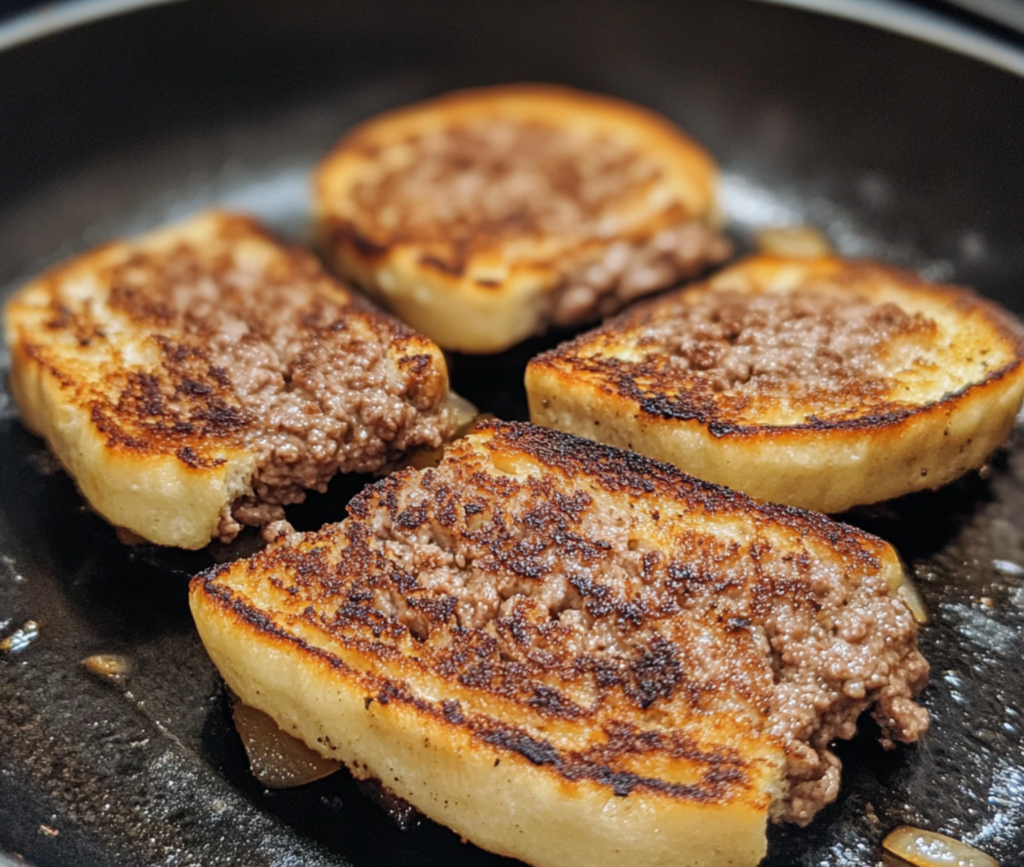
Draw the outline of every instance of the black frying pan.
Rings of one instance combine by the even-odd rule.
[[[822,227],[846,254],[875,256],[938,278],[968,283],[1024,315],[1024,53],[1004,52],[1001,62],[1018,73],[860,24],[747,0],[523,2],[512,6],[453,2],[268,2],[208,0],[158,6],[84,25],[0,51],[0,284],[6,292],[47,265],[110,237],[140,231],[215,202],[254,211],[292,239],[306,236],[306,172],[350,124],[379,110],[459,86],[528,79],[562,82],[634,99],[677,119],[720,158],[730,227],[742,244],[759,225],[806,221]],[[430,822],[403,833],[342,774],[293,791],[266,792],[250,775],[217,678],[193,630],[186,602],[186,581],[218,552],[183,553],[123,547],[19,424],[5,392],[0,391],[0,636],[33,619],[41,636],[20,654],[0,653],[0,848],[44,865],[223,864],[482,865],[499,861]],[[772,827],[768,865],[876,865],[883,834],[904,821],[972,840],[1010,866],[1024,864],[1024,676],[1020,669],[1024,620],[1024,454],[1021,432],[985,475],[847,517],[894,542],[916,575],[936,620],[920,636],[934,673],[922,699],[932,713],[933,730],[920,744],[883,753],[867,720],[859,738],[838,748],[846,768],[840,798],[808,828]],[[502,418],[526,417],[520,376],[526,359],[561,335],[492,358],[453,362],[455,387]],[[342,479],[291,515],[301,529],[341,516],[344,502],[365,480]],[[123,683],[102,683],[79,666],[80,659],[95,652],[122,652],[134,666]]]

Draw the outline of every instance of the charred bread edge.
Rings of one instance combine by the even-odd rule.
[[[982,465],[1010,434],[1024,394],[1024,331],[1004,310],[967,290],[934,286],[960,310],[981,315],[1012,346],[1017,358],[944,398],[912,408],[836,422],[821,421],[788,426],[716,424],[711,418],[673,416],[671,407],[627,393],[613,391],[606,383],[575,379],[570,362],[559,358],[555,349],[529,361],[524,378],[532,422],[667,460],[671,451],[687,473],[748,493],[756,498],[784,502],[801,508],[831,513],[925,489],[935,489]],[[749,484],[748,466],[756,465],[759,470],[780,463],[769,487]],[[800,449],[800,463],[783,465],[790,449]]]
[[[255,455],[241,447],[223,447],[224,463],[210,467],[193,467],[173,454],[160,454],[148,449],[134,449],[96,429],[87,406],[75,406],[63,399],[62,391],[75,388],[75,383],[37,357],[30,340],[22,341],[19,329],[8,319],[7,338],[11,353],[10,388],[27,429],[42,437],[69,473],[92,508],[116,526],[125,527],[158,544],[194,549],[204,547],[215,534],[222,509],[250,490],[249,482],[256,468]],[[18,304],[20,293],[7,304],[8,313]],[[38,279],[54,279],[57,270]],[[106,247],[89,255],[103,255]]]
[[[256,456],[244,450],[226,451],[224,464],[212,467],[191,467],[174,455],[136,452],[115,441],[110,443],[94,426],[88,409],[73,408],[60,401],[61,380],[52,370],[34,362],[16,359],[23,352],[19,346],[11,354],[16,357],[10,374],[11,389],[28,429],[43,437],[78,486],[91,507],[116,526],[130,530],[157,544],[193,549],[203,548],[216,533],[222,509],[250,490],[250,480],[256,468]]]
[[[217,569],[192,579],[190,601],[200,636],[227,684],[244,702],[265,711],[273,706],[277,723],[319,753],[343,761],[356,777],[373,777],[424,813],[485,849],[524,860],[539,867],[621,865],[625,859],[636,865],[756,865],[766,851],[765,828],[770,798],[756,791],[735,803],[706,803],[642,785],[635,788],[640,797],[618,797],[610,784],[591,779],[569,781],[550,763],[517,743],[516,738],[487,740],[445,719],[439,710],[370,673],[355,671],[337,657],[279,629],[239,596],[216,584]],[[328,719],[327,726],[320,727],[313,719]]]

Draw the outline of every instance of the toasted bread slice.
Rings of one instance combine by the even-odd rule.
[[[26,425],[45,438],[95,510],[118,526],[154,543],[198,549],[215,537],[230,539],[244,523],[260,526],[284,518],[283,505],[302,500],[308,488],[323,490],[335,471],[376,471],[416,445],[437,446],[455,425],[446,401],[448,371],[437,346],[366,304],[323,272],[310,254],[280,245],[248,217],[212,213],[133,241],[110,244],[48,272],[18,292],[6,307],[6,336],[12,357],[11,386]]]
[[[701,478],[742,490],[758,498],[830,513],[942,485],[983,464],[1009,434],[1024,393],[1024,331],[1005,311],[964,289],[933,284],[891,267],[830,257],[790,259],[762,255],[726,269],[704,283],[636,306],[604,325],[530,361],[525,377],[532,421],[667,460]]]
[[[319,167],[314,184],[319,245],[333,268],[380,299],[403,319],[447,348],[479,353],[499,351],[554,324],[575,325],[614,312],[631,299],[694,276],[728,256],[729,246],[716,232],[716,168],[708,155],[665,118],[626,102],[555,86],[517,85],[462,91],[385,114],[353,130]]]
[[[915,740],[928,716],[910,698],[926,678],[927,665],[916,649],[916,622],[896,592],[903,573],[893,550],[878,538],[814,514],[769,504],[690,478],[669,465],[534,425],[489,421],[450,446],[438,469],[405,469],[368,488],[349,505],[349,518],[313,534],[290,536],[252,558],[202,573],[191,584],[191,606],[203,643],[232,691],[321,754],[342,760],[357,777],[374,777],[421,811],[486,849],[541,865],[755,865],[765,853],[765,824],[770,815],[804,823],[837,793],[839,764],[827,745],[853,734],[858,713],[873,705],[885,739]]]

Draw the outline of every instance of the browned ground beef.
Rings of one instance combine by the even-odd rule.
[[[898,360],[887,356],[899,335],[929,334],[934,324],[919,313],[910,315],[891,302],[879,305],[851,293],[848,297],[812,292],[749,294],[723,290],[699,294],[696,303],[674,305],[670,315],[655,315],[645,329],[639,346],[669,355],[676,369],[704,373],[716,391],[734,390],[743,393],[786,388],[809,392],[843,389],[851,381],[882,379]]]
[[[702,219],[691,219],[679,209],[656,161],[611,139],[537,124],[495,120],[420,136],[392,147],[393,152],[415,150],[416,158],[355,185],[352,196],[358,207],[358,231],[383,246],[413,240],[432,251],[426,258],[447,272],[459,274],[472,253],[525,238],[540,245],[530,256],[549,259],[563,272],[561,286],[550,296],[546,317],[556,324],[569,325],[614,312],[633,299],[700,273],[709,264],[725,261],[732,248]],[[676,214],[668,227],[636,236],[624,223],[624,215],[638,209],[653,219],[663,208]],[[563,265],[560,254],[541,255],[544,243],[570,252],[570,268]],[[589,245],[596,249],[580,261],[575,249]]]
[[[351,294],[341,293],[308,254],[292,249],[262,268],[224,256],[215,261],[183,243],[165,255],[136,255],[110,269],[110,304],[158,336],[164,362],[143,400],[164,416],[163,424],[193,425],[213,412],[227,414],[246,446],[258,455],[252,496],[238,500],[222,518],[218,534],[223,541],[232,538],[243,524],[261,526],[284,519],[284,505],[303,501],[308,489],[323,491],[335,472],[377,472],[413,446],[436,447],[454,431],[454,418],[445,401],[446,375],[431,356],[417,353],[423,339]],[[210,395],[230,394],[225,406],[214,406]]]
[[[829,742],[853,736],[859,713],[870,708],[881,727],[883,744],[915,740],[928,727],[927,713],[911,699],[926,680],[928,665],[916,648],[916,621],[877,567],[880,541],[820,516],[750,501],[740,495],[692,480],[667,466],[551,431],[495,423],[501,432],[539,443],[580,482],[575,486],[548,474],[512,477],[461,452],[436,470],[407,471],[365,491],[350,507],[360,526],[339,526],[351,540],[341,563],[318,590],[315,563],[302,570],[301,592],[316,600],[323,592],[353,624],[369,622],[359,609],[409,629],[434,667],[533,704],[542,691],[545,705],[574,720],[600,716],[606,696],[622,690],[646,726],[669,733],[695,714],[721,714],[744,720],[783,749],[788,787],[780,818],[803,824],[837,795],[840,768]],[[598,503],[588,485],[596,477],[597,485],[635,491],[611,509]],[[710,516],[683,531],[672,520],[681,502]],[[341,590],[337,576],[352,574],[354,583]],[[376,563],[371,575],[359,577],[370,562]]]

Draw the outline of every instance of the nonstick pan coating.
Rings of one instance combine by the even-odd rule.
[[[291,240],[307,237],[308,170],[352,123],[389,107],[460,86],[524,80],[561,82],[637,100],[679,121],[721,161],[728,225],[742,247],[760,225],[807,222],[822,228],[845,254],[877,257],[939,279],[967,283],[1024,315],[1024,78],[956,54],[849,21],[747,0],[523,2],[512,5],[441,2],[267,2],[207,0],[156,6],[74,28],[0,52],[0,282],[4,295],[49,264],[115,236],[142,231],[214,203],[255,212]],[[404,833],[342,773],[297,790],[269,792],[252,778],[230,722],[226,697],[192,627],[186,599],[187,578],[225,552],[185,553],[123,547],[19,421],[6,392],[0,391],[0,637],[34,619],[40,636],[20,654],[0,653],[0,848],[40,865],[230,864],[483,865],[500,861],[429,821]],[[883,834],[904,822],[971,840],[1010,867],[1024,863],[1024,671],[1024,435],[1020,431],[988,468],[936,493],[921,494],[845,517],[893,542],[916,576],[935,620],[920,635],[933,674],[923,697],[934,728],[919,744],[882,752],[866,719],[859,738],[838,748],[845,765],[841,796],[809,828],[771,827],[767,865],[877,865]],[[526,418],[521,375],[527,358],[566,335],[531,341],[495,358],[453,360],[454,387],[502,418]],[[342,517],[345,500],[366,481],[343,478],[291,514],[302,530]],[[120,682],[100,682],[79,661],[97,652],[124,654],[132,667]]]

